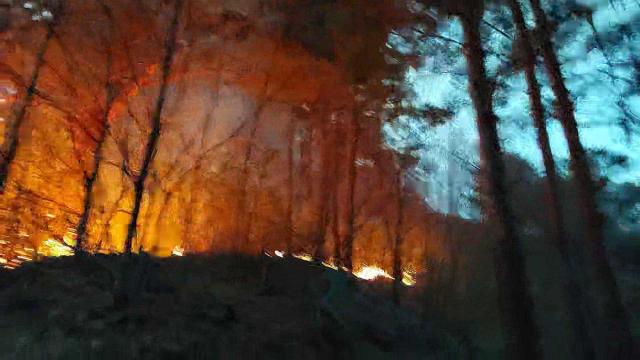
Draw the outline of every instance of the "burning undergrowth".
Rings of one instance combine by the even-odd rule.
[[[0,320],[0,353],[13,358],[86,358],[93,355],[129,358],[185,357],[196,358],[301,358],[307,354],[318,354],[317,358],[425,358],[429,354],[442,356],[448,348],[449,337],[422,324],[411,310],[394,305],[383,292],[384,280],[379,280],[376,288],[372,282],[359,280],[347,273],[293,258],[220,256],[210,257],[189,255],[158,259],[143,254],[129,258],[116,255],[51,258],[38,262],[26,263],[14,271],[0,270],[0,308],[4,315]]]

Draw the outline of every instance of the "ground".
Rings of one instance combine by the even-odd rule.
[[[109,358],[132,359],[190,358],[203,359],[419,359],[449,357],[454,350],[449,336],[432,328],[406,307],[399,307],[390,302],[385,284],[374,285],[360,281],[350,275],[296,259],[256,258],[229,256],[189,256],[158,259],[141,254],[131,257],[97,255],[81,257],[54,258],[24,265],[16,270],[0,270],[0,357],[10,359],[94,359]]]

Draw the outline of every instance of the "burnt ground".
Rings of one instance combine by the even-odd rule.
[[[385,285],[373,286],[344,273],[295,259],[281,259],[228,256],[190,256],[159,259],[137,254],[128,260],[119,255],[96,255],[79,258],[54,258],[26,264],[15,270],[0,270],[0,355],[4,359],[172,359],[176,358],[219,359],[414,359],[458,357],[452,338],[420,321],[416,313],[394,305],[384,291]]]

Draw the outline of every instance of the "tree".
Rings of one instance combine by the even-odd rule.
[[[145,181],[148,176],[150,166],[156,151],[157,146],[161,133],[161,118],[167,95],[168,80],[171,73],[171,69],[176,50],[178,26],[183,4],[183,0],[175,0],[174,11],[173,18],[168,28],[165,41],[165,53],[162,65],[162,71],[160,83],[160,88],[155,107],[151,116],[152,128],[147,141],[143,160],[139,175],[134,178],[134,205],[131,214],[131,219],[127,231],[125,242],[125,253],[131,254],[132,248],[132,241],[136,234],[138,218],[142,201],[142,197],[145,189]]]
[[[480,140],[480,154],[483,171],[495,218],[502,232],[499,239],[495,260],[496,277],[498,286],[498,298],[504,327],[507,356],[511,358],[526,359],[536,359],[541,357],[538,331],[534,318],[533,304],[531,298],[521,242],[517,235],[514,216],[508,201],[508,191],[505,182],[505,171],[497,128],[498,119],[493,110],[493,89],[487,75],[484,62],[485,56],[480,31],[485,4],[483,0],[476,0],[469,2],[425,1],[425,5],[434,5],[447,14],[457,16],[461,21],[464,37],[463,52],[467,62],[467,70],[469,82],[469,92],[477,117],[476,121]]]
[[[586,251],[591,278],[589,289],[595,298],[601,323],[597,327],[603,333],[594,337],[601,340],[602,357],[624,359],[632,357],[633,344],[628,321],[615,278],[608,260],[604,244],[603,217],[599,212],[596,200],[596,189],[585,150],[582,144],[574,111],[574,103],[565,84],[560,64],[552,42],[553,34],[546,15],[539,0],[530,0],[533,12],[540,35],[540,48],[550,83],[557,102],[557,115],[563,128],[569,149],[571,169],[576,185],[580,210],[584,219],[586,240],[583,244]]]
[[[574,261],[571,255],[565,229],[563,211],[559,193],[557,169],[550,143],[545,116],[540,87],[536,75],[536,56],[529,36],[521,6],[517,0],[509,0],[508,4],[510,8],[517,35],[515,48],[520,51],[519,59],[523,68],[528,89],[532,119],[537,132],[537,142],[542,155],[544,168],[546,175],[549,215],[554,233],[554,243],[560,254],[565,267],[563,276],[565,285],[565,292],[564,297],[570,316],[573,338],[572,344],[574,355],[578,358],[594,358],[593,349],[583,312],[583,293],[576,275],[578,270],[573,267]]]
[[[103,39],[106,57],[105,103],[101,121],[101,128],[94,151],[92,169],[89,170],[88,175],[85,171],[84,188],[85,189],[82,213],[76,228],[76,238],[75,251],[77,255],[83,252],[83,245],[86,239],[87,226],[93,204],[92,199],[93,189],[99,172],[103,148],[104,143],[109,133],[109,114],[117,94],[115,86],[112,79],[113,65],[113,51],[112,47],[113,37],[111,33],[105,36],[109,38]],[[110,28],[114,27],[111,9],[101,0],[100,4],[105,15],[109,22]]]
[[[296,135],[297,123],[295,117],[292,117],[289,122],[287,129],[287,173],[287,190],[286,213],[286,224],[285,228],[286,234],[286,254],[290,255],[293,250],[293,239],[294,235],[293,224],[294,219],[293,216],[294,208],[295,190],[294,186],[295,168],[294,149],[296,142]]]
[[[239,250],[245,249],[250,240],[250,232],[252,224],[252,216],[251,207],[249,203],[249,188],[250,162],[253,156],[258,126],[265,102],[259,99],[260,103],[256,104],[251,122],[251,126],[243,159],[239,201],[240,210],[238,213],[238,224],[240,227],[240,237],[238,247]],[[265,85],[265,94],[267,90],[268,82]]]
[[[50,43],[55,34],[55,30],[61,21],[63,13],[63,8],[62,1],[52,3],[55,7],[49,8],[39,5],[32,10],[38,12],[33,15],[32,19],[43,19],[46,30],[45,36],[36,54],[34,66],[24,97],[15,108],[13,116],[14,118],[5,134],[5,142],[0,163],[0,193],[4,192],[9,173],[10,167],[16,156],[19,143],[19,134],[28,110],[32,103],[34,96],[37,91],[38,82],[41,70],[45,61],[45,56]],[[45,13],[47,16],[42,17]]]
[[[405,204],[405,170],[415,165],[415,158],[408,155],[400,154],[397,158],[396,170],[394,176],[396,184],[396,207],[397,213],[396,222],[394,226],[393,259],[392,275],[394,279],[393,284],[393,292],[392,294],[393,300],[397,305],[400,301],[400,290],[402,286],[403,276],[402,252],[404,232]]]
[[[349,148],[347,157],[348,167],[347,192],[347,208],[346,223],[347,229],[344,237],[341,241],[342,248],[340,261],[345,268],[352,270],[353,266],[353,259],[352,261],[355,224],[356,219],[355,210],[356,187],[357,181],[357,166],[356,161],[360,139],[360,108],[358,104],[354,104],[354,111],[352,111],[349,134]]]
[[[331,218],[330,223],[331,229],[331,235],[334,242],[333,259],[334,265],[339,266],[342,262],[342,238],[339,231],[340,195],[340,183],[339,176],[341,172],[339,166],[341,162],[338,155],[342,152],[340,146],[341,144],[340,139],[344,137],[342,127],[341,120],[337,118],[336,113],[332,113],[331,124],[333,137],[331,146],[332,150],[332,159],[331,174],[333,174],[331,192],[332,190],[331,199]]]
[[[315,236],[314,260],[319,261],[323,261],[328,257],[325,250],[326,235],[328,224],[330,219],[329,215],[330,207],[328,206],[331,199],[333,187],[332,184],[334,174],[330,174],[331,164],[335,158],[334,153],[334,147],[332,143],[332,133],[329,119],[327,115],[327,111],[324,107],[320,113],[319,126],[321,127],[319,143],[320,149],[320,161],[321,165],[320,180],[320,191],[327,191],[326,195],[321,195],[320,201],[318,209],[319,219]]]

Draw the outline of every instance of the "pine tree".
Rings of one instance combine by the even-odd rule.
[[[529,35],[520,3],[516,0],[508,0],[512,15],[517,35],[515,48],[520,51],[519,58],[522,64],[528,89],[532,119],[537,132],[538,145],[542,155],[546,177],[549,206],[549,216],[554,232],[554,243],[560,254],[565,267],[563,276],[565,291],[564,297],[570,316],[573,337],[572,344],[574,355],[578,358],[588,359],[594,356],[593,349],[583,311],[583,292],[576,275],[578,270],[573,266],[575,262],[570,253],[569,245],[567,241],[562,205],[560,199],[557,170],[550,143],[545,116],[545,111],[542,101],[540,86],[536,76],[536,56]]]
[[[605,247],[603,230],[604,220],[598,209],[596,198],[596,189],[586,152],[582,144],[574,111],[574,103],[566,86],[559,61],[553,45],[553,35],[545,13],[539,0],[530,0],[541,39],[540,46],[549,80],[557,102],[557,112],[569,149],[571,169],[576,185],[580,210],[584,220],[586,241],[582,244],[586,250],[591,281],[589,289],[599,308],[599,316],[602,322],[597,327],[601,333],[593,335],[602,342],[601,355],[606,358],[628,359],[632,356],[633,344],[628,321],[613,271],[608,261]]]

